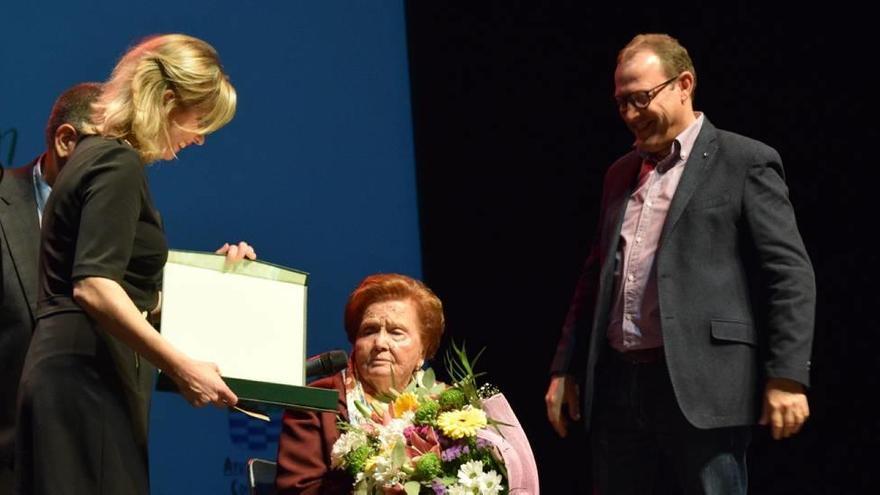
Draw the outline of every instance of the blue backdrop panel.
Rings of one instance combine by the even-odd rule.
[[[149,172],[155,200],[164,218],[171,247],[211,251],[226,241],[248,240],[262,259],[310,272],[308,323],[310,355],[332,348],[348,348],[341,323],[344,301],[356,282],[367,274],[386,270],[420,276],[420,259],[403,6],[401,1],[345,2],[317,0],[306,2],[184,2],[164,0],[135,4],[93,0],[74,4],[58,2],[5,3],[0,14],[0,134],[0,159],[4,164],[11,151],[13,128],[18,136],[13,163],[21,166],[43,150],[43,126],[56,95],[76,82],[104,80],[125,49],[151,33],[184,32],[207,40],[217,48],[239,94],[239,111],[231,124],[208,138],[205,147],[184,149],[178,161],[154,165]],[[179,396],[159,393],[154,396],[151,443],[153,494],[245,493],[244,464],[249,456],[274,458],[279,424],[259,424],[227,411],[189,408]]]

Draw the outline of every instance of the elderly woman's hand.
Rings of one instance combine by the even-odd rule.
[[[256,260],[257,256],[254,249],[246,242],[242,241],[237,244],[232,244],[226,243],[215,251],[215,254],[224,255],[226,256],[226,262],[230,264],[234,264],[246,258],[250,260]]]

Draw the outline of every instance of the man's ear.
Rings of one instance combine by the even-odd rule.
[[[55,132],[54,145],[56,156],[60,158],[68,158],[73,152],[76,146],[79,136],[77,130],[70,124],[66,123],[59,126]]]
[[[693,93],[695,79],[693,74],[689,71],[685,71],[680,74],[678,84],[680,85],[683,99],[690,98]]]

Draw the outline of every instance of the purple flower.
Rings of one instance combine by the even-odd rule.
[[[460,450],[458,446],[453,446],[446,449],[441,452],[441,459],[445,462],[449,462],[454,459],[458,457],[458,451]]]
[[[446,449],[441,453],[441,459],[446,462],[450,462],[456,460],[461,456],[469,453],[470,449],[467,445],[454,445]]]
[[[483,438],[477,438],[476,441],[476,448],[481,449],[485,449],[491,447],[491,442]]]
[[[447,448],[456,443],[456,441],[449,438],[442,434],[442,431],[438,429],[437,432],[441,447],[446,448]]]
[[[445,485],[440,480],[435,478],[432,482],[431,487],[433,490],[435,495],[446,495],[447,491]]]

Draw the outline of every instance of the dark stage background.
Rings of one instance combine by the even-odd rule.
[[[425,278],[443,299],[448,319],[448,337],[466,341],[468,349],[488,348],[479,365],[511,400],[527,430],[539,463],[544,493],[588,493],[588,455],[581,438],[558,440],[547,423],[543,402],[548,368],[567,306],[595,224],[602,177],[608,165],[627,150],[632,140],[611,102],[616,52],[638,32],[669,32],[689,49],[699,74],[695,105],[717,126],[764,141],[781,152],[801,231],[815,266],[819,291],[813,365],[812,417],[799,437],[777,443],[759,428],[750,454],[751,494],[877,493],[877,470],[868,464],[880,447],[880,431],[872,403],[878,390],[877,254],[873,232],[878,223],[873,217],[878,137],[875,44],[867,40],[876,29],[867,13],[827,4],[821,12],[786,6],[702,8],[656,2],[651,6],[590,6],[585,2],[524,3],[408,1],[407,15]]]

